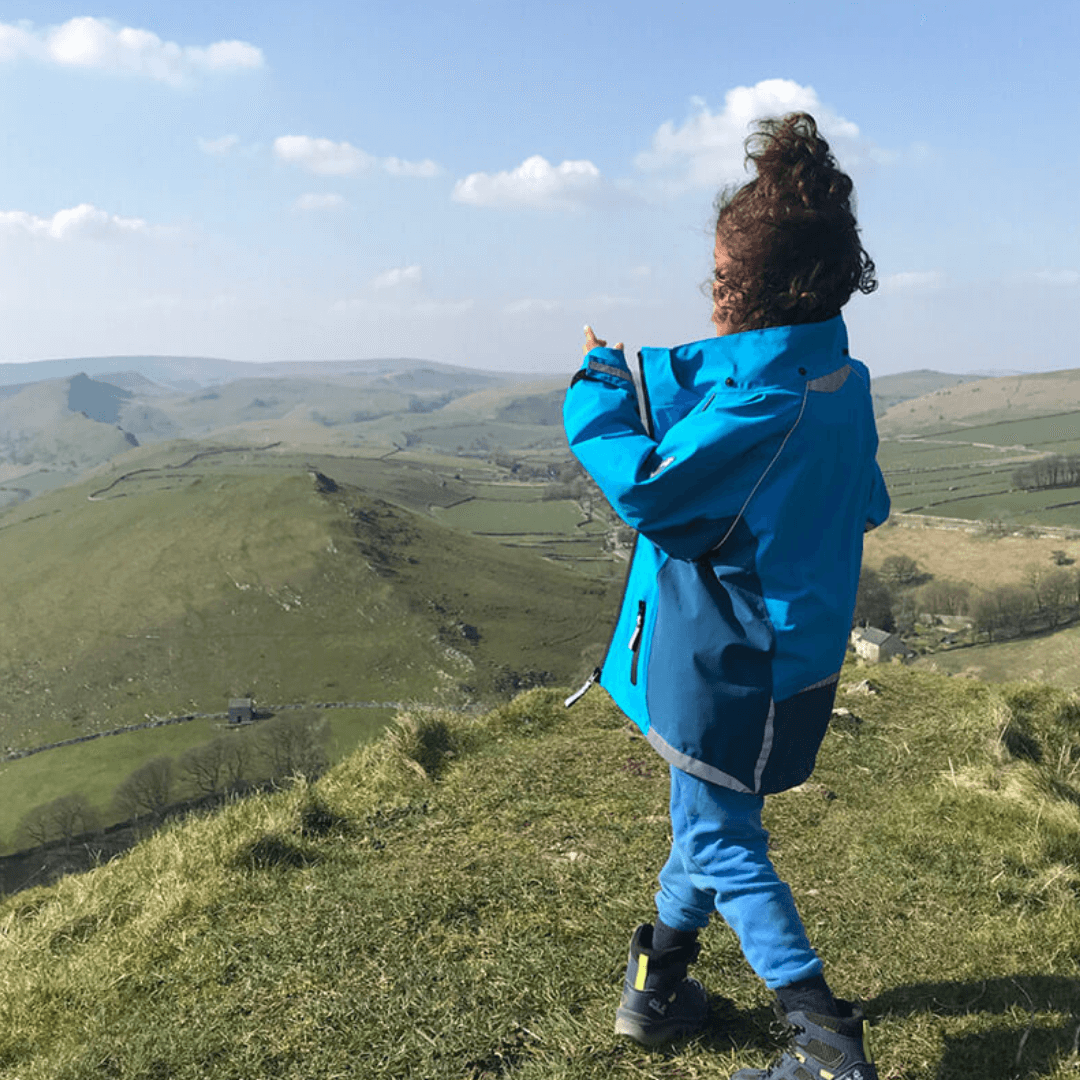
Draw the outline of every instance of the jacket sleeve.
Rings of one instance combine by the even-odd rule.
[[[875,460],[873,472],[873,483],[867,521],[867,530],[880,526],[888,519],[891,508],[891,501],[879,466]]]
[[[724,403],[724,408],[710,408],[708,399],[680,420],[658,441],[648,435],[638,411],[635,389],[623,353],[601,347],[590,352],[565,397],[564,421],[571,450],[624,521],[676,557],[691,558],[700,555],[720,539],[719,526],[739,512],[756,479],[797,417],[800,401],[799,395],[741,394]]]

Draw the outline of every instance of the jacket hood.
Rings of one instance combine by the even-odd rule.
[[[665,432],[674,420],[686,414],[718,386],[751,392],[758,389],[796,386],[800,394],[807,377],[814,379],[834,371],[848,361],[848,336],[842,315],[822,322],[776,327],[710,338],[670,348],[645,347],[639,353],[642,376],[657,436]]]

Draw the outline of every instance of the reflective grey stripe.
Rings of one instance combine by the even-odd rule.
[[[837,682],[842,672],[837,672],[797,692],[799,694],[822,688]]]
[[[799,412],[794,423],[784,437],[779,447],[771,460],[762,473],[746,498],[735,518],[721,540],[706,552],[700,559],[709,559],[718,554],[741,520],[751,500],[765,478],[782,453],[790,438],[798,426],[804,413],[811,383],[807,383],[803,394]]]
[[[831,373],[812,380],[807,385],[811,391],[827,393],[835,392],[841,388],[852,370],[850,364],[845,364],[844,366]]]
[[[671,746],[651,728],[646,736],[648,741],[659,754],[671,764],[683,771],[698,778],[742,793],[753,794],[751,790],[734,777],[683,753]]]
[[[588,365],[589,369],[615,376],[624,380],[632,382],[632,377],[627,370],[614,366],[605,364],[595,359],[590,359]]]
[[[775,702],[770,698],[769,710],[767,715],[761,750],[755,767],[754,782],[754,792],[760,791],[762,775],[768,760],[773,745],[774,735]]]

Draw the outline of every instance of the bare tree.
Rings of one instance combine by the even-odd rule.
[[[318,775],[326,766],[328,761],[325,746],[329,736],[329,730],[326,721],[298,714],[276,718],[263,724],[258,735],[258,750],[265,761],[272,779],[301,775],[308,777]]]
[[[208,743],[188,750],[181,756],[178,765],[181,778],[190,784],[197,793],[208,795],[217,794],[225,785],[227,773],[227,759],[230,749],[227,738],[219,737]]]
[[[21,817],[16,829],[17,842],[21,845],[30,846],[44,845],[54,838],[51,817],[48,811],[48,804],[43,804],[32,808]]]
[[[965,615],[969,613],[971,588],[970,583],[949,579],[936,579],[921,587],[918,594],[919,606],[920,610],[937,615]]]
[[[1053,569],[1042,579],[1041,588],[1044,607],[1053,625],[1057,625],[1068,620],[1075,608],[1074,576],[1064,568]]]
[[[240,790],[251,777],[257,750],[251,731],[235,732],[229,740],[229,752],[225,760],[227,790]]]
[[[158,813],[168,806],[173,788],[174,772],[173,759],[163,756],[151,760],[136,770],[119,786],[114,797],[117,807],[125,816],[136,818],[145,813],[153,814]]]
[[[980,593],[973,602],[971,611],[976,631],[986,633],[992,642],[995,636],[1014,636],[1024,631],[1035,607],[1035,599],[1031,590],[1015,585],[1003,585]]]
[[[98,827],[98,815],[84,795],[78,793],[63,796],[33,808],[24,815],[18,825],[16,834],[20,842],[41,845],[60,838],[70,844],[75,835],[93,830]]]
[[[890,585],[904,585],[915,584],[921,575],[916,560],[906,555],[892,555],[884,559],[878,572],[881,579]]]
[[[84,795],[78,793],[59,797],[50,804],[54,824],[58,835],[70,844],[76,835],[94,830],[99,826],[99,816]]]
[[[852,625],[873,626],[891,632],[895,627],[892,606],[892,596],[889,588],[872,568],[864,566],[861,571]]]
[[[1051,568],[1044,566],[1040,563],[1030,562],[1025,568],[1024,578],[1034,594],[1035,606],[1037,611],[1042,612],[1044,608],[1043,583],[1051,572]]]

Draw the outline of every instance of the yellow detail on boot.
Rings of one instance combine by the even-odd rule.
[[[638,957],[638,963],[636,976],[634,984],[634,989],[640,991],[644,991],[648,967],[648,956],[643,954]]]
[[[834,1074],[824,1069],[819,1069],[819,1073],[823,1080],[834,1080]]]
[[[868,1064],[873,1063],[874,1059],[871,1048],[870,1041],[870,1028],[869,1021],[864,1018],[863,1025],[862,1039],[865,1059]]]

